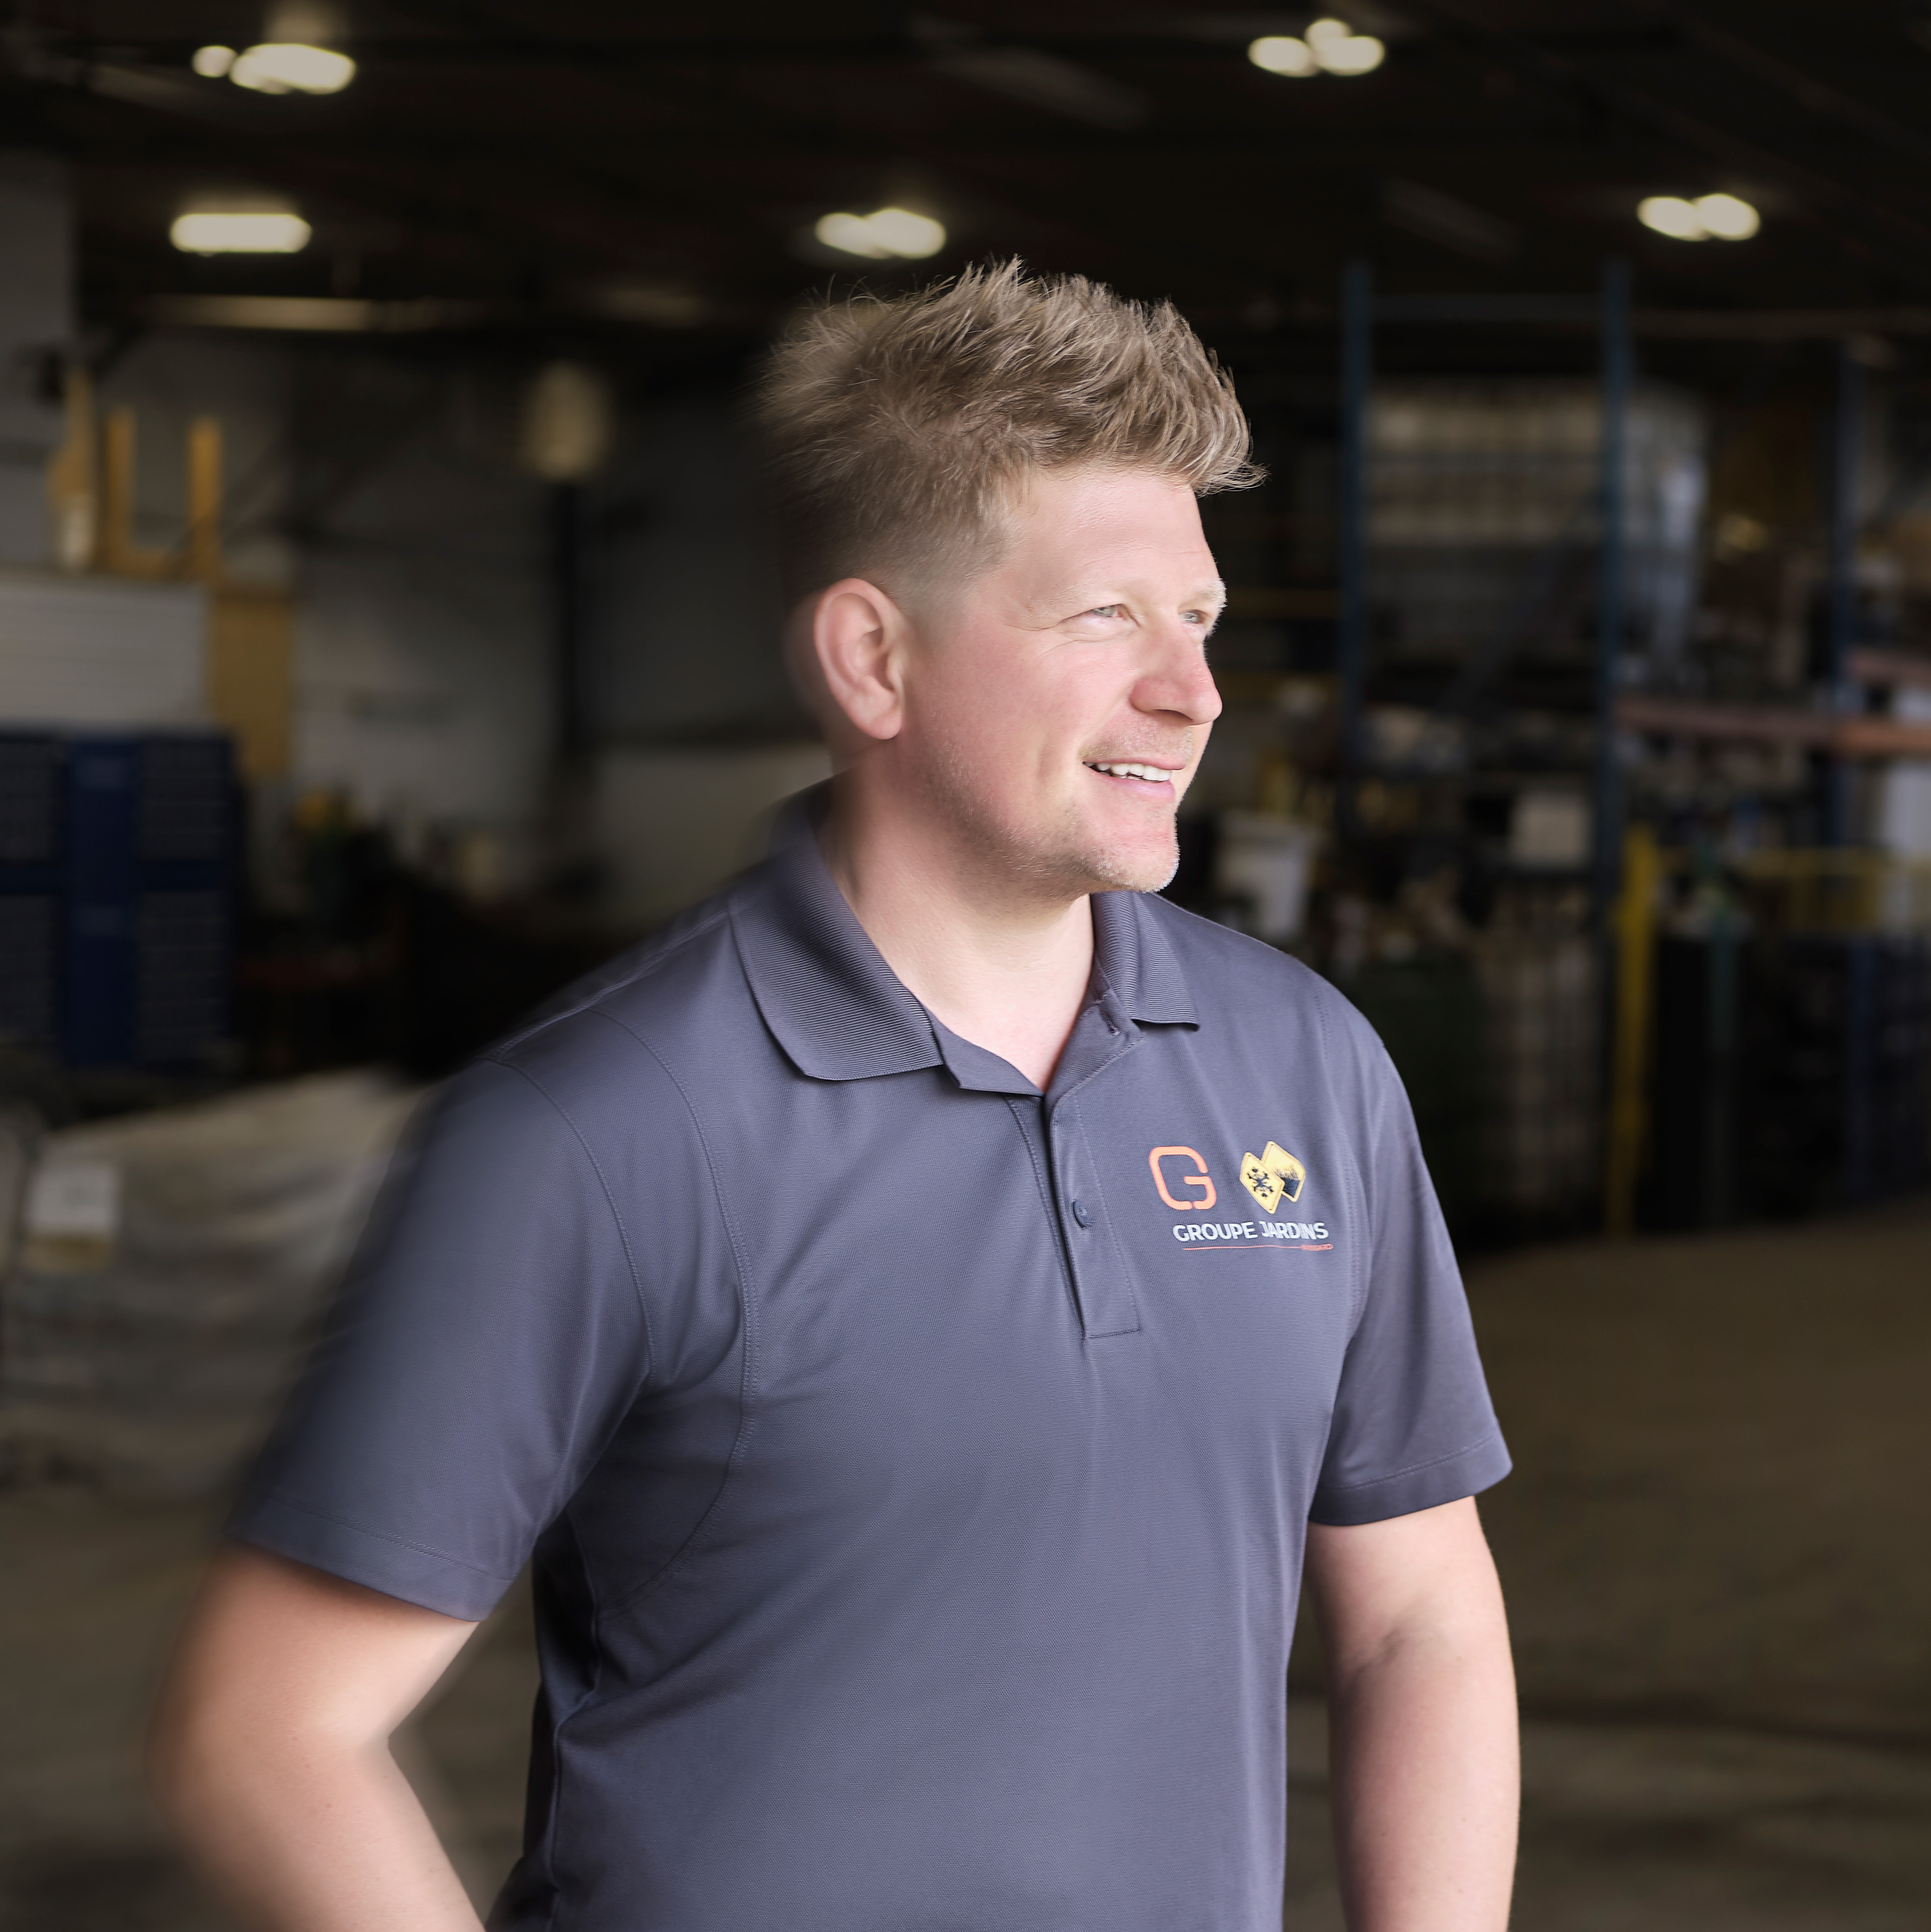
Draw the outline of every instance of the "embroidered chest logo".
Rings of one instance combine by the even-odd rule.
[[[1267,1214],[1275,1214],[1283,1199],[1291,1204],[1297,1201],[1306,1175],[1303,1163],[1270,1138],[1259,1157],[1249,1151],[1243,1154],[1240,1177],[1245,1188]]]
[[[1273,1218],[1284,1204],[1299,1202],[1308,1177],[1303,1162],[1270,1138],[1260,1155],[1245,1152],[1238,1169],[1242,1184],[1268,1218],[1258,1221],[1211,1221],[1196,1218],[1215,1208],[1220,1201],[1216,1183],[1201,1154],[1192,1147],[1174,1144],[1151,1148],[1147,1159],[1154,1188],[1166,1208],[1188,1218],[1174,1222],[1171,1231],[1175,1241],[1193,1252],[1273,1247],[1278,1252],[1292,1247],[1306,1252],[1330,1252],[1336,1246],[1327,1222],[1303,1222]]]

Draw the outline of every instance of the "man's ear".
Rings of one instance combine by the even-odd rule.
[[[811,649],[826,693],[836,710],[853,729],[865,738],[881,742],[897,736],[903,722],[903,661],[910,628],[904,614],[887,594],[866,580],[849,578],[826,588],[816,598],[811,614]]]

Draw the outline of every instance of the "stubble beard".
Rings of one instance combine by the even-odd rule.
[[[927,773],[928,799],[987,884],[1018,896],[1045,903],[1066,903],[1092,892],[1119,890],[1157,892],[1170,881],[1178,867],[1178,844],[1171,818],[1162,850],[1153,852],[1105,839],[1083,823],[1076,808],[1069,804],[1056,824],[1039,830],[1016,827],[1003,820],[973,782],[973,764],[961,747],[942,746]]]

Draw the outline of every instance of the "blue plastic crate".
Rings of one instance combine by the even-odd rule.
[[[64,913],[61,1041],[64,1059],[75,1066],[191,1064],[206,1060],[230,1034],[237,838],[235,782],[230,741],[217,734],[71,737],[65,746],[64,827],[59,867]]]

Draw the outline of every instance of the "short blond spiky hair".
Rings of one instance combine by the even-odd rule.
[[[913,584],[970,574],[997,560],[1006,510],[1027,470],[1081,464],[1156,471],[1205,494],[1250,487],[1264,475],[1249,460],[1250,434],[1228,378],[1170,302],[1143,305],[1082,277],[1030,277],[1015,258],[898,298],[862,296],[807,311],[772,350],[757,394],[756,413],[773,460],[775,511],[787,595],[793,598],[847,575],[873,576],[895,596]]]

